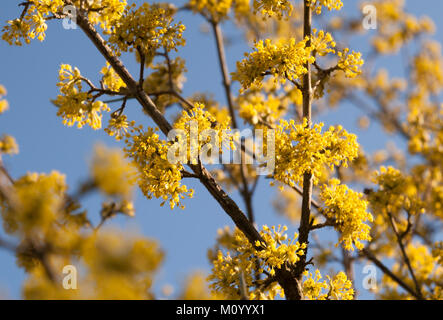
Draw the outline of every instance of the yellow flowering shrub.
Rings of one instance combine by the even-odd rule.
[[[301,244],[295,239],[299,236],[295,233],[292,239],[285,233],[287,226],[270,227],[264,225],[260,233],[263,239],[252,245],[243,234],[237,228],[231,233],[228,227],[223,230],[219,230],[219,235],[215,249],[209,251],[208,256],[213,264],[212,272],[208,278],[211,283],[210,288],[222,294],[231,299],[240,297],[243,295],[251,299],[273,299],[277,294],[283,297],[283,292],[278,284],[274,283],[265,284],[265,282],[254,284],[254,273],[261,273],[265,270],[272,277],[275,273],[275,269],[280,268],[285,264],[293,264],[297,262],[304,253],[307,244]],[[242,282],[251,291],[247,292],[241,292]],[[225,254],[221,249],[227,250]]]
[[[21,17],[16,19],[7,21],[7,25],[2,28],[2,39],[6,41],[11,45],[21,46],[23,39],[27,45],[36,38],[42,42],[46,36],[46,31],[48,27],[46,21],[56,18],[69,18],[64,9],[66,5],[65,1],[61,0],[30,0],[20,4],[24,7]],[[126,0],[93,0],[89,1],[75,0],[71,2],[76,8],[82,7],[82,13],[86,13],[92,24],[99,25],[105,32],[109,32],[117,20],[119,20],[127,3]],[[78,12],[73,12],[74,18]]]
[[[182,184],[182,173],[183,165],[180,163],[173,164],[168,161],[168,142],[161,140],[159,136],[154,129],[148,128],[146,131],[140,126],[132,128],[126,140],[125,154],[132,160],[138,171],[137,178],[138,185],[145,196],[149,199],[153,197],[163,199],[162,206],[168,199],[171,210],[178,204],[181,208],[185,208],[181,203],[182,199],[193,196],[193,190]]]
[[[256,95],[244,101],[240,104],[239,111],[239,116],[243,118],[246,121],[254,125],[261,123],[273,123],[284,113],[285,109],[281,104],[280,100],[276,97],[270,95],[267,99],[260,95]]]
[[[309,0],[311,7],[316,14],[321,14],[322,12],[322,7],[326,7],[329,11],[334,10],[341,10],[343,4],[341,0]]]
[[[138,48],[148,58],[153,56],[156,50],[163,47],[169,51],[185,44],[185,40],[182,36],[185,26],[180,23],[172,24],[172,19],[175,11],[170,7],[159,4],[155,4],[143,3],[139,8],[135,9],[136,5],[134,4],[126,7],[121,18],[116,22],[108,41],[118,50],[125,52],[131,52]]]
[[[293,6],[290,1],[286,0],[254,0],[253,5],[255,11],[260,12],[264,16],[271,17],[275,15],[280,19],[285,15],[290,16],[293,10]]]
[[[407,255],[410,261],[410,265],[414,271],[414,277],[421,283],[428,283],[426,284],[436,283],[436,285],[432,286],[424,293],[426,299],[441,299],[441,292],[442,288],[439,282],[443,277],[443,267],[438,262],[438,256],[432,254],[426,246],[418,243],[409,243],[405,249]],[[408,295],[403,293],[399,293],[397,289],[399,285],[384,275],[383,285],[380,289],[380,295],[385,298],[395,297],[397,299],[408,299]],[[400,275],[403,278],[407,278],[408,270],[399,260],[393,265],[393,271]],[[413,285],[412,281],[408,279],[408,282]]]
[[[435,28],[434,23],[427,17],[418,18],[406,12],[404,0],[381,0],[370,2],[377,11],[377,25],[378,23],[377,33],[372,39],[372,44],[375,50],[381,53],[395,53],[405,44],[415,38],[427,33],[430,34],[434,32]]]
[[[354,244],[359,250],[363,249],[364,245],[361,241],[371,241],[369,233],[371,227],[363,222],[373,222],[372,214],[367,211],[368,202],[362,199],[363,195],[350,189],[345,185],[341,184],[338,179],[331,179],[327,185],[321,186],[321,191],[320,198],[324,201],[325,207],[321,211],[328,219],[333,219],[336,227],[341,233],[339,242],[343,242],[343,247],[347,250],[354,250]]]
[[[327,275],[327,280],[321,281],[322,277],[320,271],[317,269],[314,276],[312,273],[306,271],[304,274],[305,278],[303,282],[303,291],[306,299],[311,300],[352,300],[354,297],[354,290],[352,287],[352,282],[348,280],[346,275],[344,272],[340,272],[332,278]]]
[[[314,183],[317,183],[323,174],[323,167],[327,166],[331,168],[335,165],[347,166],[348,162],[357,157],[358,147],[355,135],[347,133],[341,126],[335,127],[331,126],[328,131],[322,132],[323,123],[316,124],[311,128],[307,127],[306,118],[303,124],[296,124],[293,120],[289,121],[281,120],[279,126],[276,127],[275,160],[275,169],[274,178],[291,186],[301,182],[304,173],[311,173],[314,178]]]
[[[80,30],[105,61],[92,77],[97,85],[69,64],[62,64],[58,73],[56,112],[66,126],[90,127],[96,130],[105,127],[103,136],[123,145],[123,151],[98,145],[94,150],[88,175],[76,188],[68,187],[61,172],[31,173],[16,177],[4,155],[19,152],[14,137],[2,132],[0,138],[0,215],[7,239],[0,238],[0,246],[13,251],[18,266],[27,273],[21,295],[30,299],[157,299],[152,283],[165,255],[156,241],[135,234],[105,227],[119,213],[124,218],[135,216],[133,197],[136,185],[147,199],[158,198],[161,205],[184,208],[184,199],[193,197],[194,182],[201,185],[236,225],[219,231],[215,246],[207,252],[211,270],[208,276],[198,272],[187,278],[174,296],[183,299],[355,299],[359,293],[385,299],[443,299],[443,266],[441,232],[443,213],[443,57],[440,44],[428,37],[436,30],[431,20],[408,12],[404,0],[364,1],[356,15],[338,12],[331,18],[314,16],[343,7],[343,0],[190,0],[175,4],[115,0],[30,0],[18,3],[18,13],[1,27],[2,39],[12,46],[45,39],[49,24],[54,20]],[[185,21],[191,12],[203,16],[202,32],[213,31],[214,53],[204,46],[193,53],[185,48]],[[382,273],[368,291],[356,292],[353,285],[363,278],[354,267],[370,262]],[[201,76],[201,84],[185,86],[187,67],[197,65],[183,56],[197,59],[197,64],[208,63],[199,54],[216,58],[221,76],[214,74],[211,63],[200,74],[191,70],[189,77]],[[285,226],[257,227],[264,219],[271,219],[269,210],[277,213],[299,229],[289,237]],[[78,290],[65,290],[60,272],[68,264],[78,269]],[[367,4],[375,5],[377,27],[368,33],[366,45],[355,37],[364,34]],[[272,211],[256,199],[268,194],[264,180],[280,187],[272,198]],[[83,206],[89,194],[102,196],[99,208],[94,216]],[[349,133],[350,121],[358,119],[359,141],[370,141],[367,149],[359,145],[356,134]],[[252,44],[252,49],[239,58],[229,44]],[[0,85],[0,115],[9,108],[6,89]],[[233,164],[231,151],[237,151],[252,163]],[[404,65],[404,74],[392,76],[390,61]],[[205,92],[212,80],[221,83],[220,92]],[[226,151],[231,161],[220,164],[212,160],[223,160]],[[172,298],[171,285],[163,294]],[[263,138],[262,145],[249,144]],[[208,207],[208,220],[215,209]],[[28,87],[19,87],[25,97]],[[323,129],[332,118],[334,125]],[[366,63],[361,52],[368,52]],[[347,109],[357,107],[357,114]],[[377,145],[391,139],[384,147]]]
[[[281,40],[274,43],[269,39],[263,41],[261,40],[255,43],[255,52],[245,54],[246,58],[237,63],[237,70],[233,75],[233,79],[240,82],[244,90],[254,84],[259,86],[268,72],[283,83],[287,80],[296,80],[302,77],[307,71],[305,67],[306,62],[312,63],[316,60],[311,55],[311,48],[306,46],[307,39],[301,41],[297,41],[293,38],[286,40]]]
[[[81,263],[84,267],[83,274],[78,275],[78,285],[77,290],[66,290],[60,284],[52,282],[39,265],[33,269],[30,276],[25,282],[23,290],[24,297],[28,299],[133,299],[145,300],[154,298],[151,287],[153,277],[163,259],[163,253],[155,241],[139,236],[126,234],[117,230],[108,230],[85,237],[81,242],[79,249],[81,260],[76,263]],[[54,265],[60,264],[60,267],[76,260],[74,256],[61,261],[53,261]]]
[[[423,212],[424,205],[421,200],[417,197],[417,188],[411,177],[404,176],[400,171],[392,167],[380,167],[380,171],[375,173],[374,182],[379,186],[377,191],[371,193],[370,197],[371,205],[375,211],[379,212],[395,214],[404,209],[413,214],[418,214]]]
[[[63,205],[64,195],[67,187],[65,181],[65,176],[55,171],[48,175],[44,174],[30,173],[26,175],[14,182],[13,190],[14,198],[11,204],[7,204],[7,209],[2,211],[6,231],[22,234],[20,235],[34,235],[43,236],[48,232],[55,222]]]
[[[219,21],[225,18],[228,14],[234,1],[235,0],[190,0],[188,4],[193,11],[200,13],[206,17],[215,21]]]
[[[230,118],[226,118],[225,122],[217,122],[215,117],[210,113],[204,109],[204,105],[200,103],[195,103],[193,108],[188,111],[184,110],[179,118],[174,124],[174,128],[182,131],[186,133],[186,137],[179,136],[178,139],[186,139],[186,145],[190,147],[187,150],[186,160],[193,164],[197,164],[198,162],[199,154],[202,149],[203,145],[211,146],[211,153],[213,148],[218,148],[220,154],[224,147],[235,149],[235,148],[229,126]],[[215,130],[219,145],[213,146],[209,144],[213,139],[205,134],[206,130]],[[222,144],[227,141],[226,145]],[[190,135],[194,135],[192,139]]]

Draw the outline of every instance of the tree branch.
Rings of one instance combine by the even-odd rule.
[[[301,281],[302,275],[306,266],[306,260],[308,252],[308,241],[310,229],[310,219],[312,199],[312,173],[306,172],[303,177],[302,208],[299,229],[299,243],[305,243],[307,247],[304,254],[297,263],[295,274],[297,280]],[[311,66],[309,62],[304,65],[307,71],[303,78],[303,86],[302,90],[303,104],[303,117],[307,119],[307,125],[311,127],[311,105],[312,99],[311,76]],[[304,0],[304,18],[303,37],[308,39],[306,45],[308,48],[311,44],[310,37],[311,39],[311,17],[312,19],[310,0]],[[299,299],[303,299],[303,294],[300,290]]]
[[[415,274],[411,265],[410,260],[407,254],[400,234],[399,234],[397,226],[393,218],[392,214],[388,211],[388,215],[391,226],[394,233],[396,237],[396,239],[401,251],[403,259],[405,263],[406,264],[415,286],[418,299],[423,299],[420,286],[416,278]]]
[[[77,23],[98,50],[110,64],[125,83],[128,89],[134,96],[143,108],[165,135],[173,128],[164,117],[147,94],[138,86],[136,82],[122,63],[113,53],[99,33],[95,29],[84,15],[80,14],[77,18]],[[194,165],[189,165],[195,174],[199,175],[199,179],[209,192],[233,221],[238,228],[242,231],[252,245],[255,247],[256,241],[264,241],[259,233],[237,205],[226,193],[207,170],[204,166]],[[283,288],[288,299],[294,299],[300,296],[301,289],[300,282],[294,278],[292,272],[284,266],[276,271],[276,277],[279,283]],[[262,250],[258,246],[257,250]],[[66,2],[73,3],[70,1],[66,0]]]
[[[234,129],[238,129],[238,126],[235,113],[232,94],[231,89],[231,82],[227,65],[222,32],[219,24],[215,21],[211,21],[211,23],[216,41],[217,50],[219,62],[223,80],[223,84],[230,114],[232,123]],[[246,177],[246,168],[245,164],[243,160],[241,160],[240,167],[240,174],[242,182],[243,187],[241,193],[243,197],[248,215],[248,219],[252,222],[254,222],[254,215],[252,205],[252,196],[248,184]],[[244,152],[241,152],[242,156],[244,155]]]

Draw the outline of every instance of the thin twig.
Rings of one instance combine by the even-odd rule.
[[[400,234],[399,234],[397,226],[393,218],[392,214],[388,211],[388,215],[391,226],[393,231],[395,235],[403,257],[403,259],[406,264],[413,281],[416,289],[417,295],[419,299],[423,299],[420,286],[417,280],[413,269],[409,258],[407,254]]]

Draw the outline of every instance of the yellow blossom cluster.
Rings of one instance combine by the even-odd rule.
[[[264,226],[260,232],[263,242],[258,241],[253,247],[241,231],[236,228],[232,234],[228,228],[219,231],[218,244],[214,250],[209,252],[208,256],[213,264],[212,272],[208,278],[211,283],[210,288],[217,292],[219,292],[231,299],[245,296],[251,299],[273,299],[277,294],[283,297],[284,294],[280,286],[275,282],[265,285],[264,281],[255,282],[254,275],[256,272],[261,273],[264,271],[268,272],[271,276],[275,274],[275,269],[280,268],[286,263],[296,263],[304,253],[307,244],[301,244],[295,239],[299,236],[296,233],[292,239],[285,234],[286,226],[276,228]],[[221,249],[225,247],[226,251],[225,255]],[[247,292],[242,292],[244,286]]]
[[[332,48],[335,48],[336,44],[332,36],[329,32],[325,32],[322,30],[318,31],[315,29],[312,30],[312,36],[311,45],[314,49],[316,51],[313,51],[321,56],[325,56],[329,53],[335,53],[335,50]]]
[[[21,40],[23,39],[27,45],[30,43],[32,39],[38,38],[42,42],[45,38],[45,31],[48,29],[45,20],[51,13],[58,13],[64,4],[63,0],[50,1],[48,0],[30,0],[28,5],[25,8],[26,11],[23,17],[7,21],[8,25],[4,26],[2,30],[2,39],[6,41],[11,45],[21,46],[22,44]]]
[[[6,134],[3,134],[0,138],[0,161],[1,159],[1,155],[3,154],[7,154],[11,155],[16,154],[19,152],[19,148],[14,137]],[[4,86],[0,84],[0,114],[1,114],[10,108],[7,101],[6,100],[2,100],[2,97],[6,95],[8,93],[7,92]]]
[[[438,164],[442,163],[443,155],[441,148],[443,141],[442,127],[443,123],[443,104],[436,102],[426,89],[420,88],[419,90],[411,95],[408,100],[408,108],[409,110],[407,122],[407,129],[411,137],[408,142],[408,149],[411,154],[420,154],[433,163]]]
[[[443,297],[442,287],[440,284],[443,278],[443,266],[438,263],[438,257],[431,253],[428,247],[420,243],[412,242],[406,246],[405,251],[408,258],[416,279],[422,288],[422,293],[425,299],[442,299]],[[381,297],[387,299],[391,298],[398,299],[409,299],[412,297],[407,293],[399,292],[397,288],[399,285],[387,276],[383,275],[382,288],[380,288],[380,293]],[[414,285],[408,274],[409,273],[408,269],[401,259],[394,264],[392,269],[395,274],[406,281],[411,286],[415,286]]]
[[[99,25],[104,31],[107,34],[111,33],[112,29],[122,16],[125,9],[127,5],[127,0],[90,0],[86,1],[82,1],[86,8],[85,8],[88,14],[89,21],[95,25]],[[76,0],[77,7],[80,7],[80,1]]]
[[[241,82],[241,92],[253,86],[260,88],[263,80],[266,75],[271,75],[275,77],[275,81],[279,80],[285,84],[286,80],[293,81],[299,80],[307,71],[306,64],[316,62],[315,55],[324,56],[330,53],[337,55],[338,59],[336,69],[344,71],[346,78],[353,78],[361,73],[361,67],[364,63],[361,52],[352,51],[351,53],[349,48],[345,48],[341,51],[336,52],[335,48],[336,44],[331,34],[322,30],[318,31],[314,28],[311,40],[311,46],[307,47],[306,44],[308,38],[297,42],[294,38],[272,41],[271,39],[261,40],[255,43],[255,50],[251,53],[245,53],[245,58],[241,61],[237,62],[237,71],[232,74],[232,79]]]
[[[190,0],[188,4],[193,11],[200,13],[207,18],[217,22],[227,17],[232,5],[235,0]]]
[[[4,98],[5,95],[6,97],[7,91],[4,86],[0,84],[0,115],[9,109],[8,101],[5,99]]]
[[[73,69],[70,65],[62,64],[59,73],[59,83],[56,84],[60,89],[60,93],[53,102],[58,108],[57,115],[62,117],[64,125],[72,126],[76,123],[79,128],[82,128],[86,123],[95,130],[101,128],[102,111],[109,111],[107,104],[95,99],[92,94],[87,91],[83,91],[82,81],[85,81],[77,67]]]
[[[103,232],[89,238],[83,246],[83,259],[90,272],[91,282],[96,282],[97,295],[108,299],[112,299],[125,297],[128,299],[141,299],[152,298],[152,293],[148,290],[151,288],[153,275],[161,263],[164,255],[156,241],[140,236],[126,235],[116,230]]]
[[[188,100],[195,105],[196,103],[199,104],[204,105],[206,110],[214,117],[217,123],[230,123],[231,120],[228,108],[220,106],[218,102],[210,95],[202,93],[196,93]]]
[[[243,90],[247,89],[252,85],[256,85],[260,87],[262,81],[267,74],[270,74],[277,78],[283,83],[287,80],[296,80],[302,77],[307,71],[305,63],[314,63],[315,59],[311,54],[311,48],[306,46],[307,39],[298,42],[293,38],[286,40],[280,40],[274,43],[269,39],[262,41],[255,42],[255,51],[245,54],[246,58],[241,61],[237,62],[237,70],[233,75],[232,79],[240,82]]]
[[[419,88],[423,87],[432,94],[438,94],[443,88],[443,57],[441,51],[441,45],[437,42],[430,41],[424,43],[421,51],[414,57],[412,69],[413,73],[413,78]]]
[[[216,23],[229,19],[229,15],[232,10],[237,21],[245,18],[249,18],[252,14],[250,3],[250,0],[189,0],[188,5],[191,10],[195,13],[199,13],[209,21]]]
[[[185,61],[178,56],[177,58],[170,60],[169,63],[163,62],[151,66],[152,72],[145,78],[143,85],[144,91],[148,93],[157,93],[168,92],[172,90],[181,93],[183,88],[183,84],[186,79],[184,75],[186,71]],[[169,106],[178,101],[173,95],[167,94],[160,94],[154,96],[153,100],[159,110],[164,111]]]
[[[345,74],[346,78],[353,78],[362,73],[360,67],[364,64],[364,60],[362,58],[362,53],[353,51],[350,53],[348,48],[346,48],[341,51],[337,52],[338,58],[339,56],[338,66]]]
[[[185,208],[181,203],[181,199],[193,196],[193,190],[182,184],[182,173],[183,165],[180,163],[172,164],[168,159],[168,150],[171,144],[160,138],[155,129],[149,128],[145,131],[141,126],[131,128],[131,133],[127,133],[126,146],[124,150],[127,156],[132,159],[138,171],[138,185],[145,196],[149,199],[153,197],[160,198],[164,200],[161,204],[162,206],[169,199],[171,210],[178,204],[181,208]]]
[[[321,209],[322,213],[328,218],[334,221],[334,226],[341,232],[339,242],[343,243],[343,247],[347,250],[354,250],[354,244],[360,251],[365,245],[360,241],[371,240],[369,233],[371,227],[364,223],[367,221],[372,222],[373,220],[371,213],[367,212],[367,208],[368,202],[362,199],[363,195],[350,189],[345,185],[340,183],[339,179],[331,179],[328,184],[321,186],[320,198],[324,201],[325,208]]]
[[[427,16],[419,19],[412,15],[405,12],[404,4],[405,0],[379,0],[377,1],[373,1],[369,4],[375,6],[377,14],[377,35],[373,37],[372,42],[374,48],[381,53],[395,53],[405,44],[412,39],[426,33],[433,33],[435,28],[433,23]]]
[[[331,278],[327,275],[327,280],[321,281],[322,277],[320,272],[317,268],[314,275],[306,270],[304,274],[304,279],[302,287],[305,299],[312,300],[352,300],[354,297],[354,291],[352,287],[352,282],[348,280],[346,275],[344,272],[340,272]]]
[[[280,99],[272,95],[268,95],[266,99],[263,95],[255,95],[242,100],[239,106],[239,116],[252,125],[263,124],[263,123],[272,124],[279,119],[286,110],[286,109],[282,104]]]
[[[331,126],[328,130],[322,133],[323,123],[316,124],[311,128],[307,126],[307,122],[305,118],[303,124],[296,124],[292,119],[291,121],[281,120],[275,131],[275,168],[274,179],[282,182],[291,186],[301,182],[304,173],[312,173],[315,185],[323,175],[324,170],[324,166],[332,168],[339,165],[347,167],[348,161],[351,161],[358,156],[358,145],[355,135],[349,133],[340,126],[335,127]]]
[[[135,182],[135,169],[124,157],[123,153],[118,149],[111,149],[104,146],[105,145],[97,144],[94,149],[94,153],[91,164],[91,175],[94,185],[107,196],[111,197],[115,197],[119,199],[130,200],[132,196]]]
[[[86,1],[80,0],[75,0],[70,3],[75,7],[67,9],[65,1],[61,0],[30,0],[23,3],[23,13],[21,17],[14,20],[9,20],[2,30],[2,39],[6,41],[11,45],[15,45],[22,46],[22,38],[26,44],[30,44],[31,40],[36,38],[41,41],[45,40],[47,27],[46,20],[55,18],[62,19],[72,17],[75,23],[76,15],[87,13],[89,19],[92,24],[98,24],[108,34],[115,23],[121,16],[126,6],[126,0],[90,0]]]
[[[13,197],[8,203],[4,203],[6,210],[2,210],[5,230],[9,233],[12,233],[29,236],[43,236],[49,232],[59,215],[64,202],[64,195],[67,187],[65,183],[65,176],[56,171],[54,171],[47,175],[45,174],[29,173],[14,182],[13,189]]]
[[[118,114],[112,113],[108,125],[104,130],[109,135],[114,137],[118,141],[125,137],[129,127],[134,125],[135,121],[128,122],[127,120],[127,116],[123,114]]]
[[[26,299],[122,299],[146,300],[154,298],[151,288],[154,276],[163,259],[163,252],[155,241],[138,235],[124,233],[118,230],[104,230],[97,233],[93,233],[83,237],[77,249],[77,253],[64,256],[52,256],[51,265],[55,270],[63,270],[64,265],[72,265],[77,267],[77,285],[76,290],[67,290],[63,288],[61,280],[55,282],[48,278],[43,267],[38,264],[30,271],[30,276],[25,282],[23,289],[23,294]]]
[[[129,51],[140,50],[150,62],[156,51],[163,47],[169,51],[186,43],[182,35],[185,29],[184,25],[180,23],[173,24],[173,17],[175,10],[171,7],[167,5],[157,4],[150,4],[145,1],[139,8],[135,9],[135,4],[128,6],[121,17],[116,24],[108,40],[113,46],[117,50],[125,52]]]
[[[322,7],[326,7],[329,11],[334,10],[341,10],[343,4],[341,0],[309,0],[312,10],[317,14],[321,14],[322,10]]]
[[[229,148],[234,150],[235,148],[233,141],[233,137],[230,133],[229,122],[230,124],[230,118],[226,118],[226,122],[217,122],[215,117],[211,113],[206,110],[204,105],[200,103],[195,103],[193,109],[186,111],[187,110],[182,111],[182,115],[174,124],[174,128],[182,130],[186,135],[186,137],[180,136],[176,138],[181,139],[178,143],[184,143],[184,138],[186,138],[186,145],[189,146],[186,160],[194,164],[197,164],[197,157],[203,149],[204,145],[207,150],[211,152],[217,148],[220,154],[223,150],[223,147]],[[209,130],[214,130],[210,132],[215,132],[215,137],[211,135]],[[214,146],[211,144],[213,143],[218,144]],[[226,145],[222,145],[224,141]]]
[[[386,69],[380,69],[377,74],[369,79],[365,85],[365,89],[368,94],[374,97],[379,97],[381,103],[387,105],[392,102],[396,102],[400,94],[405,90],[407,85],[405,80],[400,78],[389,78],[389,75]],[[388,129],[389,122],[387,120],[384,128]]]
[[[180,300],[219,300],[224,299],[224,295],[209,290],[208,284],[206,280],[206,276],[201,272],[194,272],[187,277],[182,291],[179,297]]]
[[[269,273],[274,276],[275,272],[275,268],[281,268],[283,264],[287,263],[294,264],[304,255],[304,249],[306,249],[306,243],[301,244],[295,239],[299,236],[295,233],[292,239],[288,237],[284,232],[288,230],[286,226],[281,227],[279,224],[277,230],[273,225],[271,229],[265,225],[262,228],[261,235],[264,241],[257,241],[254,245],[262,250],[256,252],[256,257],[263,259],[270,268]],[[284,243],[286,240],[287,244]]]
[[[19,148],[14,137],[6,134],[3,134],[0,138],[0,155],[3,154],[7,154],[11,155],[16,154],[19,152]]]
[[[239,116],[243,118],[248,123],[257,127],[270,126],[274,126],[276,122],[278,122],[280,118],[283,118],[291,107],[291,105],[297,108],[302,105],[302,94],[300,90],[291,83],[287,83],[283,85],[279,82],[275,82],[271,77],[263,81],[259,86],[253,85],[246,91],[237,97],[236,105],[239,110]]]
[[[121,88],[125,88],[127,86],[124,82],[120,77],[110,65],[107,61],[106,66],[101,69],[102,78],[101,83],[103,84],[103,88],[106,89],[110,90],[114,92],[119,92]]]
[[[277,16],[280,20],[284,15],[289,16],[291,15],[293,10],[293,6],[289,0],[254,0],[253,4],[254,12],[259,12],[265,17],[270,17]]]
[[[405,209],[409,214],[418,214],[424,212],[424,204],[417,195],[418,190],[412,178],[403,174],[398,170],[392,167],[380,167],[380,171],[375,173],[374,181],[378,186],[378,190],[370,193],[369,200],[374,211],[386,215],[390,214],[395,215]]]

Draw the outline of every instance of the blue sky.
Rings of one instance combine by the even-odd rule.
[[[94,143],[102,142],[109,146],[121,146],[102,131],[94,131],[89,128],[78,129],[65,127],[56,115],[56,110],[49,100],[56,97],[58,91],[56,85],[60,63],[66,63],[78,67],[85,76],[97,81],[99,71],[106,63],[81,30],[64,30],[60,22],[50,22],[46,39],[43,43],[36,41],[22,47],[11,47],[5,41],[0,41],[0,81],[8,90],[9,111],[0,116],[0,134],[7,133],[15,137],[20,147],[20,155],[4,158],[5,165],[15,178],[27,172],[49,172],[54,169],[66,174],[71,190],[87,176],[89,160]],[[137,193],[136,200],[136,217],[132,219],[118,217],[111,222],[124,228],[135,229],[148,236],[157,239],[166,252],[166,260],[155,282],[157,293],[164,284],[171,284],[178,290],[188,273],[199,269],[207,272],[209,267],[206,258],[206,250],[213,245],[217,229],[226,225],[232,226],[230,219],[204,189],[191,180],[188,184],[196,190],[194,199],[184,201],[187,209],[171,211],[167,206],[161,209],[159,200],[147,200]],[[179,55],[185,58],[188,71],[184,92],[189,95],[197,91],[212,92],[221,103],[225,104],[214,40],[210,35],[201,33],[200,28],[203,22],[201,18],[190,13],[185,12],[178,15],[187,28],[185,34],[187,45],[179,50]],[[20,298],[20,286],[26,275],[15,265],[14,257],[10,253],[0,250],[0,296]],[[261,181],[253,204],[255,208],[258,224],[288,223],[275,217],[271,203],[275,190],[269,188],[267,182]],[[441,40],[443,2],[438,0],[410,1],[406,2],[410,12],[420,15],[426,14],[435,21],[437,28],[436,39]],[[320,117],[328,124],[343,123],[350,132],[356,129],[354,118],[360,113],[348,108],[341,108]],[[375,124],[366,133],[358,136],[365,150],[372,151],[385,146],[386,138]],[[4,24],[6,20],[18,17],[21,11],[16,5],[22,1],[2,0],[0,7],[0,25]],[[236,41],[226,49],[231,72],[235,69],[235,63],[248,48],[246,43]],[[91,196],[84,203],[93,219],[98,220],[101,197]],[[141,113],[138,104],[130,102],[127,109],[130,118],[145,119],[142,123],[147,126],[152,123]],[[388,70],[393,74],[401,75],[397,57],[393,56],[385,62]],[[358,1],[345,1],[344,12],[351,15],[356,13]],[[124,62],[132,72],[136,73],[137,66],[133,57],[125,56]],[[366,44],[365,40],[357,40],[353,49],[365,52]],[[225,29],[227,36],[236,36],[235,30],[228,25]],[[235,193],[231,195],[243,207],[239,195]],[[361,277],[361,265],[355,271],[357,278]],[[371,298],[369,294],[362,291],[362,297]],[[172,1],[179,5],[185,1]],[[289,231],[297,230],[294,225]]]

